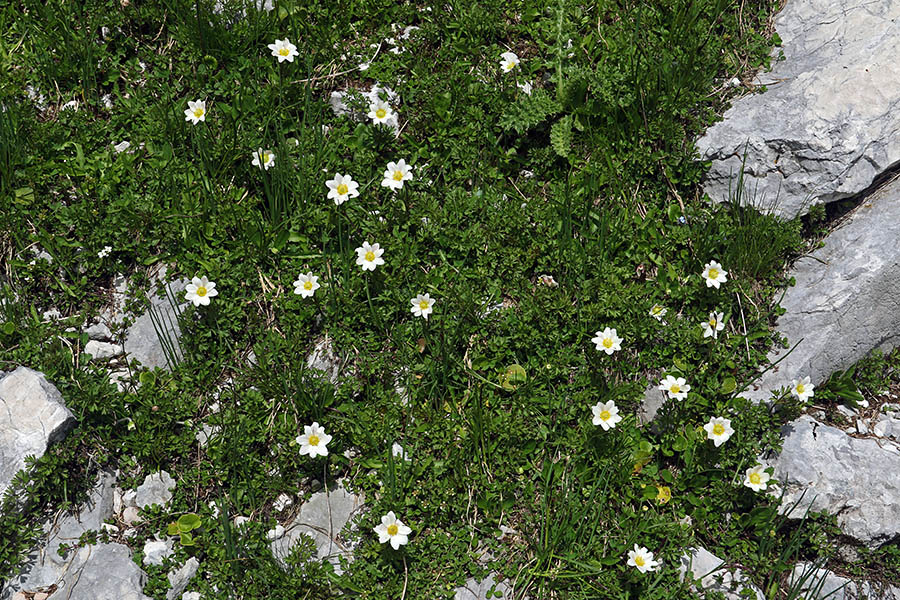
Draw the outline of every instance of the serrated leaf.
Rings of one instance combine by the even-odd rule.
[[[561,110],[559,104],[544,91],[539,89],[529,95],[522,95],[516,102],[509,104],[501,117],[500,122],[501,127],[506,130],[514,130],[519,133],[523,133],[544,121]]]
[[[560,156],[564,158],[569,158],[571,150],[572,140],[572,126],[573,120],[571,115],[567,115],[554,123],[551,128],[550,137],[551,144],[555,152]]]

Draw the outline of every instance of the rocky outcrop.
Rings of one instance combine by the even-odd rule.
[[[775,61],[772,71],[759,77],[768,89],[764,93],[745,96],[735,101],[721,122],[711,127],[696,144],[702,158],[713,162],[704,189],[714,201],[727,200],[740,172],[744,169],[745,201],[753,194],[766,205],[777,199],[776,213],[787,217],[806,212],[809,203],[824,203],[855,195],[870,186],[877,177],[900,161],[900,72],[896,49],[900,46],[900,3],[883,0],[863,3],[836,3],[829,0],[791,0],[777,17],[774,26],[782,40],[783,60]],[[742,165],[746,146],[746,163]]]
[[[64,515],[45,524],[46,538],[42,546],[30,555],[22,573],[6,586],[7,598],[12,598],[17,593],[53,590],[47,600],[95,600],[103,598],[114,598],[118,600],[150,600],[141,592],[147,576],[132,560],[129,548],[119,543],[78,544],[84,532],[101,530],[104,520],[113,514],[113,495],[114,475],[106,473],[101,475],[98,483],[78,513]]]
[[[823,568],[819,568],[809,563],[797,563],[790,575],[787,586],[787,591],[796,593],[795,597],[805,600],[900,600],[900,587],[889,585],[884,585],[867,582],[856,582],[844,577],[839,576]]]
[[[776,323],[777,332],[787,337],[789,347],[774,351],[769,357],[771,362],[781,361],[774,369],[764,374],[744,395],[755,400],[768,400],[775,389],[790,386],[791,380],[809,376],[812,383],[818,385],[836,371],[845,370],[876,348],[886,351],[900,344],[900,295],[896,291],[900,277],[900,178],[885,185],[869,198],[840,226],[825,238],[824,247],[797,260],[790,273],[797,285],[787,289],[780,303],[785,312]]]
[[[871,547],[877,547],[894,539],[900,534],[900,470],[900,448],[891,442],[880,442],[874,439],[854,438],[839,429],[822,424],[807,414],[785,426],[783,448],[775,463],[774,476],[784,484],[785,494],[782,509],[788,511],[791,518],[802,518],[808,508],[814,512],[825,511],[836,515],[841,531]]]
[[[0,379],[0,497],[6,491],[18,471],[26,467],[25,458],[31,456],[38,458],[44,455],[49,445],[62,439],[75,423],[75,418],[66,406],[60,393],[52,384],[48,382],[43,374],[25,367],[19,367]]]
[[[692,579],[699,582],[699,586],[705,592],[711,592],[715,594],[722,594],[726,600],[747,600],[751,598],[758,600],[764,600],[762,592],[746,578],[740,569],[726,566],[725,561],[717,557],[704,548],[690,548],[687,553],[681,557],[679,565],[679,576],[682,581],[690,570]],[[741,593],[744,588],[748,590],[749,595]]]
[[[352,554],[340,535],[341,531],[353,514],[363,505],[363,498],[348,491],[339,483],[333,490],[314,493],[309,500],[301,506],[299,514],[284,527],[284,531],[278,531],[277,537],[271,544],[271,552],[282,565],[293,547],[305,536],[312,538],[317,550],[317,558],[331,561],[338,575],[342,572],[339,561],[339,555],[352,561]]]

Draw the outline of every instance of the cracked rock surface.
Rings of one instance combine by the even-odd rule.
[[[797,284],[787,289],[780,303],[786,312],[776,322],[777,331],[788,338],[788,347],[773,352],[769,358],[773,363],[784,358],[775,368],[766,373],[744,395],[755,400],[767,400],[773,391],[790,385],[791,381],[809,375],[813,384],[818,385],[836,371],[847,369],[875,348],[887,351],[900,344],[900,295],[896,290],[900,276],[900,177],[884,185],[863,203],[841,226],[826,237],[823,247],[797,260],[790,271]],[[795,350],[789,349],[799,342]]]
[[[812,512],[825,511],[837,515],[838,525],[844,533],[874,549],[900,536],[900,449],[895,443],[867,438],[854,438],[839,429],[823,424],[805,414],[783,428],[784,441],[782,451],[775,463],[774,476],[784,484],[785,492],[782,510],[788,510],[798,501],[798,505],[787,515],[791,518],[802,518],[808,506]]]
[[[77,420],[65,405],[61,394],[41,373],[25,367],[19,367],[13,371],[0,378],[0,497],[6,491],[18,471],[25,467],[26,456],[41,458],[50,444],[60,441]]]
[[[113,486],[116,478],[111,474],[103,473],[86,503],[76,514],[66,514],[45,524],[46,537],[42,545],[29,556],[22,573],[5,588],[4,600],[11,599],[16,591],[31,592],[42,589],[54,589],[47,600],[98,600],[106,598],[120,600],[150,600],[141,592],[147,576],[132,560],[130,548],[119,543],[101,543],[73,548],[60,556],[60,546],[76,546],[84,532],[100,530],[104,520],[113,514]]]
[[[868,582],[856,582],[844,577],[839,576],[825,569],[817,568],[813,564],[800,562],[796,564],[790,576],[788,584],[790,588],[803,592],[801,597],[808,600],[900,600],[900,587],[875,584]]]
[[[745,144],[747,152],[744,179],[745,189],[754,190],[766,205],[778,197],[777,214],[789,217],[804,213],[809,203],[825,203],[854,195],[870,186],[876,177],[900,161],[900,65],[896,55],[900,44],[900,3],[888,0],[859,3],[833,2],[829,0],[791,0],[777,17],[774,26],[782,40],[783,61],[773,61],[773,71],[761,75],[759,82],[768,86],[764,93],[745,96],[735,101],[722,121],[710,128],[696,144],[702,159],[713,161],[704,189],[715,202],[726,200],[740,170]]]
[[[285,531],[271,543],[271,550],[276,559],[283,564],[293,547],[304,535],[312,538],[317,549],[318,559],[327,559],[334,565],[336,573],[342,574],[339,562],[339,555],[352,561],[352,553],[340,535],[341,531],[353,515],[363,505],[363,498],[348,491],[339,483],[333,490],[314,493],[307,502],[303,504],[298,515],[285,527]]]

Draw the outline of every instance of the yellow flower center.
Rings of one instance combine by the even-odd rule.
[[[713,427],[713,434],[716,435],[721,435],[724,433],[725,429],[723,425],[719,423],[715,423]]]
[[[371,262],[375,260],[375,253],[371,251],[367,251],[364,257],[367,262]]]
[[[393,179],[396,181],[402,181],[404,176],[402,171],[398,170],[396,170],[393,174]]]
[[[749,481],[753,484],[760,484],[761,482],[761,477],[759,473],[751,473],[749,476]]]
[[[201,108],[198,108],[194,109],[193,113],[195,117],[199,118],[203,116],[205,111]]]
[[[678,394],[681,390],[680,386],[677,384],[673,384],[670,388],[670,392],[674,394]]]
[[[419,305],[420,309],[425,310],[427,310],[429,307],[429,302],[425,300],[421,301],[420,301]]]
[[[387,527],[387,532],[390,536],[394,536],[397,535],[399,530],[398,525],[394,524],[392,524]]]
[[[709,324],[711,328],[716,328],[717,326],[717,321],[714,319],[710,319]]]
[[[320,443],[320,438],[316,435],[310,435],[308,440],[310,446],[316,446]]]
[[[342,183],[338,185],[336,190],[339,195],[344,195],[348,193],[348,187],[347,185]]]
[[[603,339],[602,344],[605,348],[611,348],[613,345],[613,340],[610,338],[607,338]]]
[[[643,556],[639,554],[635,556],[634,561],[636,565],[640,567],[645,565],[645,560]]]
[[[663,308],[659,306],[655,306],[652,308],[652,312],[654,315],[660,313],[662,309]]]
[[[805,392],[805,388],[804,384],[801,383],[796,385],[796,390],[798,394],[802,394]]]
[[[611,414],[608,410],[604,410],[600,412],[599,417],[601,420],[606,421],[610,419],[611,418]]]
[[[378,119],[382,119],[386,117],[387,112],[384,108],[380,108],[375,111],[375,114]]]
[[[719,273],[718,269],[712,268],[710,268],[708,272],[708,278],[711,279],[717,279]]]
[[[268,163],[270,159],[271,155],[270,153],[266,152],[265,152],[261,155],[262,157],[263,164],[264,163]]]
[[[283,47],[278,50],[278,53],[282,56],[288,56],[290,52],[289,51],[288,47]]]
[[[307,290],[311,290],[313,287],[313,282],[310,280],[309,280],[304,283],[304,288]]]
[[[199,286],[196,291],[196,295],[201,297],[206,296],[208,292],[207,288],[203,286]]]

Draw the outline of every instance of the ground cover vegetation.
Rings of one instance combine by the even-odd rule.
[[[736,395],[751,383],[774,340],[770,330],[787,261],[816,223],[785,222],[728,204],[711,204],[698,187],[705,168],[691,142],[771,59],[773,2],[712,0],[390,3],[91,0],[83,3],[29,2],[0,9],[0,199],[3,296],[0,369],[26,363],[56,383],[80,424],[15,486],[28,505],[0,516],[0,578],[14,572],[49,511],[78,504],[99,468],[118,468],[126,488],[162,467],[179,481],[172,503],[146,516],[130,544],[139,563],[144,543],[192,513],[172,561],[200,557],[201,573],[188,588],[204,598],[446,598],[469,577],[497,571],[521,598],[691,598],[677,568],[685,549],[700,544],[742,568],[772,598],[787,596],[782,579],[796,558],[828,558],[826,517],[798,527],[777,517],[778,498],[757,458],[779,446],[779,429],[807,400],[791,381],[772,406],[751,404]],[[150,290],[148,273],[163,264],[169,279],[191,278],[173,369],[140,373],[138,386],[119,392],[102,366],[83,357],[82,324],[105,306],[115,274],[126,274],[134,289]],[[366,508],[353,524],[354,560],[339,573],[300,544],[284,570],[271,556],[266,532],[288,517],[273,506],[283,492],[301,501],[318,485],[339,480],[365,497]],[[307,367],[306,356],[326,337],[341,359],[336,383]],[[652,426],[639,422],[640,400],[650,383],[669,396]],[[148,566],[147,595],[165,597],[167,567]],[[203,447],[194,437],[204,422],[222,430]],[[231,525],[236,514],[251,517],[241,530]],[[41,317],[52,306],[60,319]]]

